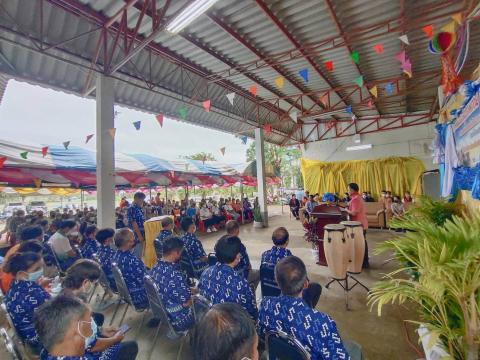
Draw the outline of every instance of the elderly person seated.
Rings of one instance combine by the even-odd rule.
[[[253,219],[253,210],[250,202],[248,198],[246,196],[243,200],[243,207],[244,217],[247,219]],[[257,202],[257,199],[256,200]]]
[[[201,203],[200,204],[199,216],[201,222],[202,221],[207,232],[217,231],[217,230],[214,225],[215,225],[215,220],[213,219],[213,215],[207,206],[206,202],[203,199]]]
[[[401,218],[405,214],[405,210],[404,205],[401,201],[399,196],[394,196],[393,199],[393,203],[392,201],[391,208],[392,214],[394,218]]]
[[[235,211],[232,205],[232,201],[230,200],[229,200],[225,203],[224,208],[224,210],[228,216],[230,216],[233,220],[238,221],[240,220],[241,216],[238,212]]]
[[[74,233],[79,234],[76,231],[77,225],[75,221],[71,220],[65,220],[60,223],[57,231],[52,235],[48,241],[51,247],[58,259],[63,270],[65,270],[79,258],[78,254],[72,246],[69,236],[71,237],[70,233]]]
[[[310,195],[309,199],[306,204],[305,209],[305,215],[308,219],[309,218],[314,209],[318,204],[314,199],[314,195]]]

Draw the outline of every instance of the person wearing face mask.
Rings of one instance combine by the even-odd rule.
[[[241,240],[235,236],[224,235],[217,242],[215,246],[215,252],[218,262],[204,271],[202,275],[198,286],[200,294],[206,298],[213,304],[228,302],[236,303],[246,310],[252,319],[256,321],[258,314],[255,298],[248,282],[245,278],[243,274],[236,273],[234,269],[240,261]]]
[[[180,260],[184,245],[180,238],[173,236],[168,236],[163,243],[163,254],[151,271],[151,277],[157,285],[162,299],[173,327],[177,331],[186,331],[193,326],[195,321],[192,309],[192,292],[196,292],[196,289],[191,289],[188,284],[184,273],[176,267],[176,263]]]
[[[42,288],[37,282],[43,276],[43,260],[40,254],[31,252],[13,254],[7,262],[4,268],[6,272],[13,274],[14,278],[5,297],[6,307],[14,325],[17,333],[22,340],[31,347],[34,353],[39,353],[41,349],[41,345],[34,327],[33,320],[34,311],[50,297],[49,293]]]
[[[100,264],[109,282],[110,287],[113,291],[117,291],[116,283],[113,277],[112,270],[112,260],[115,254],[115,250],[112,248],[113,238],[115,234],[115,230],[111,228],[105,228],[99,230],[96,235],[96,239],[100,244],[99,248],[97,253]]]
[[[196,228],[195,224],[192,218],[186,217],[181,222],[182,231],[183,229],[184,233],[181,239],[183,241],[185,248],[185,253],[191,260],[196,271],[200,273],[204,271],[208,266],[208,258],[202,244],[196,236],[195,234]]]
[[[138,353],[138,346],[134,341],[131,347],[128,357],[120,355],[113,357],[99,357],[87,350],[95,336],[97,329],[95,323],[91,317],[91,311],[87,304],[75,297],[67,295],[59,295],[59,296],[43,304],[35,313],[35,327],[39,335],[39,338],[44,348],[41,355],[41,360],[77,360],[108,359],[135,360]],[[114,336],[118,338],[123,338],[122,333],[118,333]]]
[[[75,230],[77,225],[75,221],[71,220],[63,220],[60,224],[58,229],[56,233],[51,236],[48,242],[58,258],[62,269],[64,271],[76,261],[79,257],[76,251],[72,247],[69,240],[68,235]]]

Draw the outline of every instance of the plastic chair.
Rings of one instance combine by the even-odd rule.
[[[311,358],[310,354],[300,342],[292,336],[280,331],[270,331],[266,333],[266,348],[269,360],[310,360]]]
[[[18,359],[22,360],[24,359],[31,360],[40,358],[33,353],[31,347],[26,343],[24,341],[18,334],[11,317],[7,310],[5,303],[1,303],[0,307],[6,319],[9,326],[12,330],[14,335],[12,339],[7,333],[6,333],[11,342],[13,348],[18,356],[19,356]],[[14,357],[12,358],[16,360],[17,358]],[[6,344],[6,339],[5,342]],[[7,349],[8,351],[8,346]]]
[[[208,256],[208,262],[209,266],[212,266],[216,264],[217,262],[217,258],[215,253],[209,253]]]
[[[195,267],[191,258],[186,249],[184,249],[180,260],[180,265],[182,269],[187,275],[187,277],[191,278],[200,279],[201,273],[202,275],[203,270]]]
[[[167,325],[168,327],[167,337],[172,340],[175,340],[179,338],[183,338],[188,332],[177,332],[174,328],[171,322],[159,292],[157,284],[154,281],[149,275],[146,275],[144,279],[145,283],[145,288],[148,300],[150,304],[150,308],[154,317],[161,320],[157,327],[150,350],[149,351],[147,359],[150,359],[154,349],[158,336],[159,331],[162,323]],[[181,352],[183,345],[183,341],[177,354],[177,359]]]
[[[88,301],[89,302],[90,302],[99,284],[103,289],[104,293],[100,302],[102,304],[108,292],[119,295],[117,290],[112,288],[108,279],[101,265],[101,263],[98,254],[94,253],[92,257],[92,258],[100,267],[100,276],[97,283],[95,283],[95,285],[91,295]]]
[[[21,356],[20,353],[16,347],[15,344],[8,334],[5,328],[0,328],[0,337],[3,339],[4,345],[7,351],[10,355],[13,360],[21,360]]]
[[[212,303],[206,298],[199,294],[197,294],[192,296],[193,306],[195,321],[197,323],[201,320],[208,310],[212,307]]]
[[[260,283],[261,287],[262,297],[269,296],[278,296],[282,293],[276,281],[274,272],[275,266],[272,264],[262,264],[260,267]]]
[[[58,259],[57,255],[48,242],[46,242],[44,243],[44,247],[46,250],[47,254],[51,256],[54,260],[55,266],[56,266],[58,271],[59,271],[59,274],[63,276],[65,272],[64,271],[61,266],[60,260]]]
[[[163,252],[162,245],[159,239],[157,238],[156,237],[153,241],[154,248],[156,253],[157,259],[159,259],[163,256]]]

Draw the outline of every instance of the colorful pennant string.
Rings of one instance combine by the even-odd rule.
[[[402,63],[404,63],[406,59],[406,55],[405,50],[402,50],[402,51],[398,53],[395,55],[395,59],[396,59]]]
[[[458,25],[461,25],[462,23],[462,13],[459,13],[452,15],[451,18],[456,21]]]
[[[351,58],[354,63],[359,64],[359,53],[356,51],[355,51],[351,53]]]
[[[86,144],[93,138],[94,134],[89,134],[91,135],[87,135],[85,143]]]
[[[429,24],[431,25],[427,25],[422,28],[422,30],[428,38],[432,38],[433,34],[433,25]]]
[[[69,144],[70,146],[70,141],[65,141],[64,143],[63,141],[63,145],[66,151],[67,149],[68,151]]]
[[[334,67],[333,65],[333,61],[326,61],[325,63],[324,61],[324,66],[326,70],[331,71],[333,71]]]
[[[282,77],[277,77],[274,81],[277,87],[281,89],[284,87],[284,78]]]
[[[441,29],[442,31],[451,33],[455,33],[456,27],[456,21],[452,21],[441,27]]]
[[[363,76],[360,76],[356,78],[353,80],[359,87],[362,87],[364,83],[363,80]]]
[[[384,48],[382,44],[378,43],[380,44],[375,44],[373,47],[376,53],[378,54],[382,54],[384,52]]]
[[[23,159],[27,159],[28,153],[27,151],[20,153],[20,155]]]
[[[234,103],[235,93],[231,92],[233,93],[226,94],[226,96],[232,106],[233,106]]]
[[[369,91],[373,97],[374,96],[376,99],[378,96],[378,92],[376,84],[374,87],[373,85],[373,87],[369,89]]]
[[[135,128],[137,131],[140,130],[141,126],[141,121],[135,121],[137,122],[133,122],[133,124]]]
[[[305,82],[306,82],[310,81],[308,79],[308,69],[304,68],[306,69],[303,69],[299,71],[299,75],[303,78]]]
[[[178,114],[181,119],[186,120],[187,115],[188,111],[187,107],[185,106],[181,106],[178,110]]]
[[[157,114],[156,116],[156,120],[157,120],[161,127],[163,127],[163,125],[164,115],[162,114]]]
[[[257,88],[256,86],[252,86],[249,88],[249,92],[254,96],[256,96],[257,92]]]
[[[43,148],[42,146],[41,153],[42,151],[42,156],[45,158],[48,152],[48,146],[44,146]]]

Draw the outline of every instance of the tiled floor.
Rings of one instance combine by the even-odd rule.
[[[343,338],[353,340],[362,345],[366,359],[377,360],[383,359],[400,360],[408,360],[418,358],[408,345],[403,324],[403,319],[415,319],[415,314],[406,307],[394,306],[388,306],[383,309],[382,317],[378,317],[375,310],[370,311],[366,304],[366,292],[358,286],[350,292],[349,297],[351,310],[345,310],[344,293],[338,284],[334,284],[328,289],[324,289],[317,308],[333,317]],[[328,269],[315,264],[310,245],[303,240],[303,230],[299,222],[289,218],[288,212],[282,215],[279,207],[271,209],[270,227],[265,229],[254,229],[252,225],[246,225],[241,228],[241,240],[246,244],[253,266],[258,269],[261,253],[271,247],[271,233],[277,226],[286,226],[290,233],[290,248],[293,253],[302,258],[307,265],[310,279],[324,285],[328,278]],[[125,321],[131,325],[133,329],[128,333],[127,340],[136,337],[140,347],[140,354],[138,358],[142,360],[147,359],[147,355],[150,348],[154,330],[143,326],[139,333],[138,328],[142,315],[129,310]],[[383,263],[388,258],[388,254],[378,256],[371,256],[371,268],[358,276],[368,287],[396,266],[394,262]],[[172,341],[165,337],[165,332],[162,328],[151,359],[158,359],[165,360],[176,359],[180,341]],[[395,235],[391,231],[371,230],[368,234],[368,239],[371,250],[378,243]],[[215,242],[223,233],[219,232],[205,235],[200,238],[207,252],[212,251]],[[180,359],[191,359],[186,341]],[[113,306],[105,311],[109,322]],[[0,347],[0,359],[6,358],[3,351]],[[410,332],[413,338],[412,342],[417,345],[417,338]],[[257,299],[261,294],[257,292]],[[121,318],[117,316],[117,321]]]

